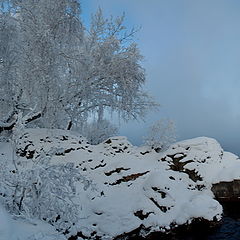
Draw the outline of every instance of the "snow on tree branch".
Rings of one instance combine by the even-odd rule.
[[[66,0],[36,1],[29,0],[21,1],[10,0],[4,1],[0,9],[4,13],[0,14],[0,82],[1,86],[0,93],[0,119],[5,119],[9,112],[16,110],[22,110],[24,117],[30,109],[36,106],[36,112],[40,112],[41,116],[33,125],[40,127],[65,129],[70,121],[73,129],[82,128],[85,122],[89,123],[94,116],[100,120],[109,118],[110,113],[116,113],[120,119],[126,120],[133,119],[142,119],[149,110],[158,106],[144,90],[145,72],[141,64],[143,59],[137,45],[134,41],[134,36],[138,29],[134,28],[129,31],[124,24],[125,16],[105,18],[101,9],[93,15],[91,25],[88,30],[82,23],[80,16],[81,9],[79,1]],[[10,12],[6,11],[5,6],[9,6]]]
[[[14,119],[10,122],[4,122],[0,121],[0,133],[5,130],[9,131],[13,129],[17,125],[22,125],[24,126],[29,123],[41,117],[42,113],[40,112],[36,112],[38,113],[31,112],[27,114],[23,117],[22,116],[22,112],[20,112],[17,114],[15,113],[12,118]]]
[[[153,124],[149,129],[148,134],[148,136],[144,137],[144,141],[145,145],[149,146],[157,151],[157,152],[167,150],[170,145],[176,141],[176,134],[175,125],[173,121],[166,119],[161,119]]]
[[[85,190],[90,186],[86,178],[79,173],[72,163],[53,165],[49,164],[49,156],[41,156],[42,160],[30,167],[26,167],[18,158],[18,169],[15,168],[10,159],[0,162],[0,198],[9,212],[18,217],[23,217],[26,219],[39,219],[47,222],[54,226],[59,231],[65,231],[71,227],[77,222],[79,217],[77,199],[76,190],[76,184],[81,184]],[[52,151],[47,154],[53,155],[55,151]]]

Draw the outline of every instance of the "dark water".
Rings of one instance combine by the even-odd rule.
[[[218,225],[213,228],[207,221],[194,222],[189,226],[180,226],[176,229],[170,234],[164,234],[160,233],[152,234],[147,240],[240,240],[240,201],[236,202],[226,203],[222,203],[224,209],[224,213],[221,224]],[[144,238],[134,237],[130,237],[131,240],[144,240]]]
[[[224,210],[224,218],[223,216],[222,224],[218,227],[214,229],[207,229],[207,227],[197,226],[189,233],[187,234],[183,233],[177,234],[173,240],[240,240],[240,202],[238,201],[239,202],[223,203],[222,203]]]
[[[230,240],[240,240],[240,220],[229,217],[224,217],[222,226],[217,229],[216,232],[206,238],[206,239],[213,240],[215,239],[220,240],[225,240],[223,239]]]
[[[195,231],[193,231],[187,234],[182,233],[172,238],[174,240],[240,240],[240,219],[235,219],[231,217],[226,216],[223,218],[223,222],[222,225],[213,230],[208,230],[207,232],[204,228],[195,229]]]
[[[239,218],[235,218],[235,214],[234,216],[229,216],[225,215],[222,220],[222,224],[217,227],[213,228],[215,229],[209,227],[209,223],[206,223],[206,222],[202,224],[198,223],[194,224],[191,224],[191,229],[186,229],[186,227],[180,227],[172,233],[167,235],[165,234],[157,233],[150,236],[147,240],[240,240],[240,215],[239,213]],[[129,238],[132,240],[145,240],[144,238],[134,237]]]

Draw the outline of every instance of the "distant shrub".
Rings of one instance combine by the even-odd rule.
[[[176,134],[175,125],[173,121],[166,119],[161,119],[153,124],[153,125],[149,127],[148,134],[145,138],[144,136],[144,144],[154,149],[158,152],[166,150],[172,143],[176,141]]]

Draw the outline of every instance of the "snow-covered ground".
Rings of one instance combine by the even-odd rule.
[[[210,221],[215,219],[220,220],[222,212],[222,207],[214,198],[211,188],[212,184],[222,181],[230,181],[234,179],[240,179],[240,161],[237,156],[224,151],[216,140],[203,137],[180,142],[172,145],[167,151],[160,153],[146,147],[137,147],[130,144],[125,137],[115,137],[95,146],[88,144],[85,139],[72,132],[60,130],[38,129],[27,129],[17,143],[17,149],[23,168],[30,168],[40,162],[43,156],[48,156],[52,165],[72,162],[74,166],[89,183],[88,188],[80,182],[76,184],[76,192],[75,201],[78,205],[78,221],[67,236],[79,234],[95,239],[97,235],[103,239],[111,239],[122,234],[128,233],[136,229],[141,228],[140,234],[144,236],[155,231],[167,231],[172,227],[191,222],[195,218],[202,218]],[[7,234],[7,227],[17,224],[21,224],[21,230],[25,235],[21,236],[18,230],[10,231],[18,235],[20,240],[28,239],[26,235],[33,236],[29,223],[13,220],[9,223],[11,217],[4,213],[3,218],[4,223],[0,230]],[[6,158],[13,159],[12,144],[3,142],[0,146],[0,160]],[[47,233],[51,230],[53,235],[57,233],[49,227],[46,231],[37,223],[33,228],[43,235],[35,239],[45,239],[55,239]],[[7,237],[10,240],[16,239]]]
[[[64,236],[59,234],[52,226],[39,220],[32,220],[30,221],[25,219],[15,218],[15,219],[8,213],[6,211],[1,205],[0,207],[0,240],[58,240],[56,239],[63,240],[67,240]]]

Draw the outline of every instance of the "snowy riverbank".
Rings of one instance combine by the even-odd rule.
[[[240,179],[240,161],[236,155],[223,151],[220,145],[213,139],[203,137],[175,143],[166,152],[158,153],[152,148],[132,146],[125,137],[116,137],[94,146],[87,143],[85,139],[69,131],[42,129],[27,129],[17,143],[17,148],[19,168],[31,168],[37,165],[43,156],[48,156],[51,166],[71,162],[85,180],[84,185],[82,181],[76,182],[76,193],[73,200],[78,206],[78,220],[67,233],[65,237],[80,235],[83,237],[107,239],[112,239],[138,229],[140,235],[146,236],[154,232],[167,232],[171,229],[180,225],[188,224],[195,219],[204,219],[210,221],[216,221],[221,219],[222,207],[214,198],[211,188],[213,183],[224,181],[231,181],[235,179]],[[0,147],[0,160],[12,159],[11,143],[2,143]],[[37,239],[47,239],[45,236]],[[19,238],[23,240],[28,238]]]

